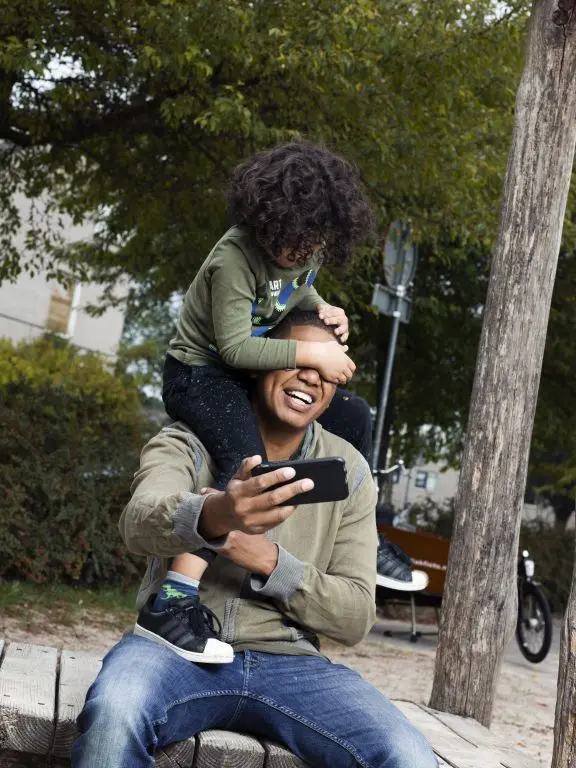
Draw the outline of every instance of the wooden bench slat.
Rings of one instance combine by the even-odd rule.
[[[46,755],[51,747],[54,731],[55,702],[57,661],[57,649],[20,643],[9,643],[0,668],[0,749]]]
[[[63,650],[61,654],[58,690],[58,703],[57,718],[52,755],[59,757],[65,757],[69,756],[72,744],[77,734],[76,720],[83,707],[88,689],[99,672],[104,654],[98,655],[88,652]]]
[[[505,768],[506,764],[501,751],[492,747],[478,746],[464,738],[444,724],[423,708],[416,704],[404,701],[394,701],[394,703],[405,715],[426,737],[433,747],[435,752],[454,768]]]
[[[490,730],[473,719],[439,711],[424,706],[424,709],[461,736],[480,747],[490,747],[499,751],[502,755],[502,763],[505,768],[538,768],[539,763],[516,749],[504,746],[500,743]]]
[[[263,768],[265,757],[265,749],[255,738],[242,734],[219,730],[200,732],[197,737],[197,754],[195,768]]]
[[[156,750],[155,757],[155,764],[156,768],[191,768],[194,762],[194,757],[196,749],[196,739],[193,737],[184,741],[173,743],[163,748]]]
[[[288,749],[277,743],[269,741],[265,739],[260,739],[266,753],[265,768],[309,768],[308,764],[295,755]]]

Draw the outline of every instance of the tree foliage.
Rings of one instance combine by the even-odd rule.
[[[408,457],[420,450],[419,429],[423,422],[437,426],[425,439],[430,453],[447,443],[455,462],[465,423],[490,260],[490,247],[508,146],[528,2],[390,0],[254,0],[160,0],[32,0],[0,1],[0,278],[14,278],[21,270],[67,258],[79,273],[89,270],[112,286],[122,272],[135,281],[122,364],[138,361],[145,380],[157,384],[163,351],[171,332],[170,295],[185,288],[226,222],[222,194],[231,168],[250,152],[299,135],[326,142],[356,160],[377,210],[382,230],[394,218],[411,218],[420,247],[412,322],[401,328],[391,403],[403,436],[395,448]],[[535,431],[532,468],[539,469],[540,486],[571,488],[576,454],[572,428],[573,378],[572,309],[574,225],[569,218],[553,307]],[[327,299],[346,307],[353,325],[352,347],[361,373],[356,386],[376,403],[376,379],[385,359],[389,322],[369,309],[373,283],[381,277],[378,252],[361,252],[347,275],[323,270],[318,286]],[[64,253],[56,231],[51,231],[37,208],[25,220],[14,205],[15,191],[48,204],[48,211],[96,221],[96,238]],[[15,238],[19,227],[26,232],[26,249]]]
[[[529,486],[551,505],[555,511],[557,527],[563,530],[576,505],[576,394],[576,380],[574,376],[576,361],[576,339],[574,335],[574,319],[576,308],[576,251],[564,250],[560,255],[549,323],[538,403],[532,441]]]
[[[119,515],[128,498],[131,479],[137,466],[140,449],[150,432],[150,426],[145,422],[136,388],[129,379],[114,376],[95,354],[82,354],[59,339],[43,338],[15,345],[5,340],[0,341],[0,456],[0,491],[3,502],[0,511],[0,575],[42,581],[68,579],[102,583],[129,581],[138,573],[138,567],[120,543],[117,530]]]
[[[503,6],[493,0],[425,2],[421,0],[295,0],[243,2],[239,0],[114,0],[40,0],[3,2],[0,25],[0,139],[5,143],[0,162],[3,276],[15,276],[24,262],[12,239],[19,222],[10,197],[17,188],[31,198],[46,194],[56,210],[97,220],[97,238],[74,253],[77,268],[90,265],[112,282],[124,270],[151,294],[163,298],[186,284],[225,224],[221,193],[231,168],[246,154],[299,134],[326,142],[357,160],[383,223],[403,215],[412,219],[419,237],[435,241],[442,230],[472,243],[485,240],[491,232],[506,150],[527,1]],[[61,254],[61,248],[38,221],[27,222],[30,261]]]

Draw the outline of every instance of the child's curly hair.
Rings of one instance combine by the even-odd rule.
[[[296,263],[305,264],[320,243],[325,261],[342,265],[348,262],[354,244],[371,236],[374,227],[371,209],[365,196],[357,170],[351,163],[322,146],[303,141],[294,141],[255,155],[241,164],[234,170],[227,196],[230,218],[233,224],[252,228],[258,243],[273,257],[277,257],[285,248]]]

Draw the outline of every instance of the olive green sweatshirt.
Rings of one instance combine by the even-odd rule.
[[[223,364],[235,368],[250,370],[270,370],[296,367],[296,341],[260,338],[296,306],[304,310],[313,310],[323,301],[312,285],[319,266],[319,260],[314,260],[304,268],[284,269],[273,263],[257,244],[249,230],[233,227],[221,238],[200,268],[185,296],[177,323],[176,335],[170,342],[169,353],[184,364],[191,365]]]
[[[267,534],[279,547],[278,565],[268,578],[247,571],[218,555],[202,577],[200,592],[201,601],[214,612],[222,624],[222,640],[231,643],[237,651],[246,649],[289,654],[317,654],[316,635],[321,633],[347,645],[356,645],[366,634],[375,621],[374,601],[376,568],[375,488],[367,462],[350,444],[314,423],[309,429],[302,448],[304,459],[341,455],[346,462],[350,494],[346,500],[329,503],[302,505],[286,520]],[[168,568],[169,559],[178,554],[209,546],[217,552],[224,540],[205,541],[197,530],[205,497],[198,495],[199,488],[211,486],[215,468],[203,446],[185,424],[178,422],[167,426],[145,446],[132,487],[132,496],[121,517],[120,530],[130,552],[148,556],[148,568],[137,598],[138,609],[160,588]]]

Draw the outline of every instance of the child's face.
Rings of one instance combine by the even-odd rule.
[[[280,267],[286,269],[293,269],[294,267],[299,265],[299,257],[298,253],[286,248],[281,251],[280,255],[276,257],[276,264]],[[312,258],[318,254],[323,248],[323,244],[319,243],[312,246],[310,258]]]

